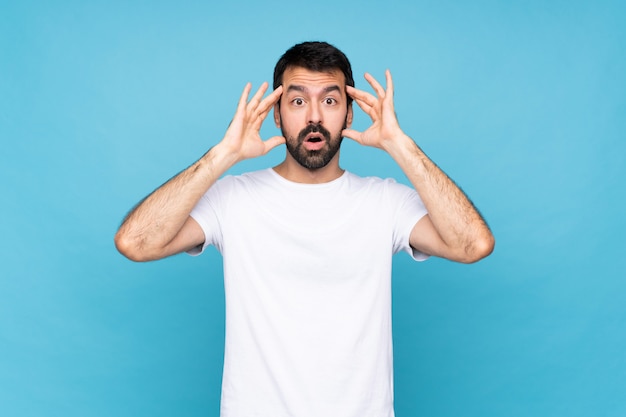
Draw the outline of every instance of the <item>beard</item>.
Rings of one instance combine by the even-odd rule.
[[[295,160],[302,166],[311,170],[316,170],[324,167],[332,160],[339,150],[343,138],[340,131],[336,136],[332,137],[330,132],[320,124],[310,124],[299,132],[297,137],[287,135],[281,123],[281,131],[286,140],[286,146],[288,151]],[[306,136],[312,133],[318,133],[324,137],[325,143],[321,149],[317,150],[311,150],[307,149],[303,146]],[[344,123],[344,130],[346,127],[346,123]]]

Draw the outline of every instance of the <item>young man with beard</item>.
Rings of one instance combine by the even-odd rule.
[[[392,77],[387,70],[385,89],[369,74],[364,75],[377,96],[355,89],[349,62],[343,53],[327,43],[307,42],[290,48],[275,65],[274,90],[264,98],[268,85],[264,83],[249,101],[250,83],[244,88],[234,117],[222,141],[206,153],[202,158],[151,194],[129,214],[116,235],[116,245],[122,254],[136,261],[154,260],[185,251],[197,255],[208,245],[215,245],[223,255],[226,298],[226,338],[221,408],[221,416],[292,416],[393,417],[393,386],[391,330],[391,255],[403,250],[419,261],[433,255],[465,263],[477,261],[492,252],[495,238],[468,198],[399,127],[394,110]],[[342,136],[387,151],[399,165],[413,185],[414,190],[389,179],[362,178],[343,170],[338,163]],[[220,177],[237,162],[262,155],[285,142],[287,150],[285,160],[276,167],[238,176]],[[353,117],[352,100],[372,119],[372,125],[362,133],[350,129]],[[263,141],[258,132],[271,109],[282,134]]]

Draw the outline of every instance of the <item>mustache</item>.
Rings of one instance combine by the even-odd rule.
[[[304,142],[305,137],[311,133],[320,133],[326,140],[330,142],[331,136],[330,132],[319,123],[314,124],[310,124],[300,131],[298,135],[298,142],[300,143]]]

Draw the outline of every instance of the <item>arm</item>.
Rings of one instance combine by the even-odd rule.
[[[115,236],[116,247],[123,255],[134,261],[144,261],[155,260],[187,250],[202,244],[205,239],[204,234],[199,225],[189,215],[192,210],[204,193],[231,167],[239,161],[264,155],[272,149],[285,141],[283,137],[276,136],[264,141],[260,138],[259,130],[267,115],[282,94],[282,86],[276,89],[264,99],[261,99],[269,86],[265,82],[248,102],[251,86],[247,84],[240,98],[235,115],[222,141],[210,150],[196,162],[160,187],[138,204],[126,217]]]
[[[441,170],[432,162],[413,140],[402,131],[395,115],[393,100],[393,85],[390,72],[386,71],[386,90],[369,74],[364,75],[376,93],[378,97],[348,86],[347,93],[354,99],[361,109],[371,117],[373,124],[367,130],[360,132],[349,129],[344,130],[343,135],[364,145],[377,147],[386,151],[399,165],[422,199],[429,213],[414,226],[410,236],[410,243],[413,248],[422,252],[460,262],[468,263],[475,262],[487,256],[492,252],[495,242],[494,237],[482,217],[461,189]]]

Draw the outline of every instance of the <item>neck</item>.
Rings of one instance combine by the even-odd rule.
[[[318,169],[309,169],[301,165],[287,152],[287,156],[283,162],[273,168],[274,171],[286,179],[293,182],[308,184],[317,184],[329,182],[339,178],[345,171],[339,167],[339,151],[326,166]]]

